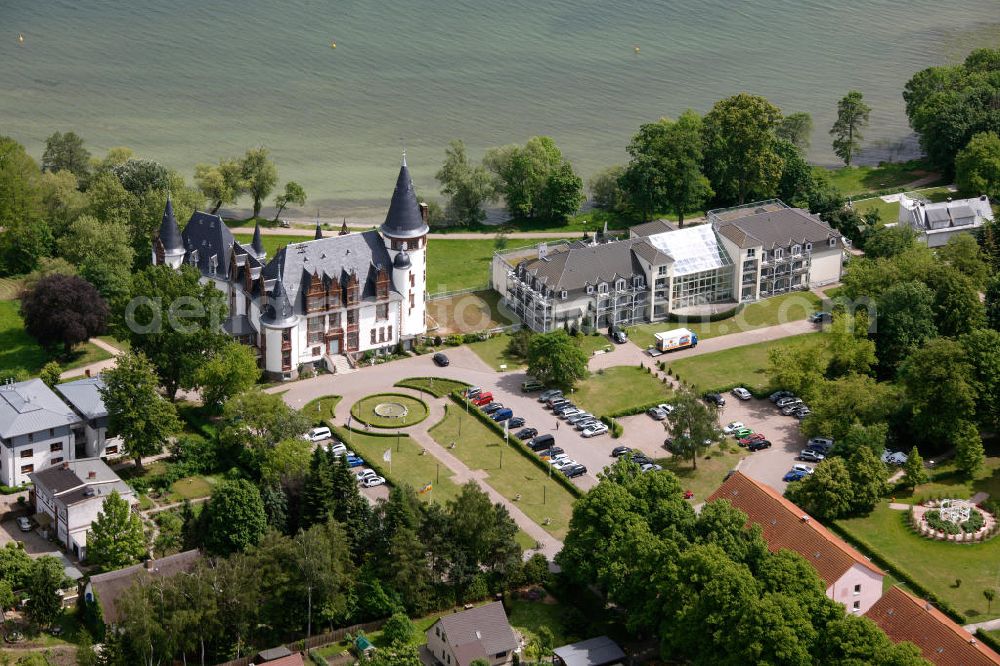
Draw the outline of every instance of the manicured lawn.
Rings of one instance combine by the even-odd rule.
[[[98,336],[98,339],[120,350],[126,350],[130,349],[130,343],[125,340],[120,340],[110,335],[106,335],[102,336]]]
[[[602,334],[594,335],[578,335],[575,339],[580,347],[588,356],[592,356],[595,351],[602,350],[609,351],[614,349],[614,345],[608,337]]]
[[[573,633],[571,628],[565,627],[563,621],[564,608],[552,596],[547,596],[537,602],[525,599],[512,599],[509,603],[509,619],[512,626],[523,634],[528,641],[537,636],[540,627],[546,627],[552,632],[555,647],[565,645],[586,638]]]
[[[335,408],[342,398],[335,395],[329,395],[312,400],[300,409],[300,412],[304,414],[311,419],[317,424],[325,424],[334,418]]]
[[[752,454],[745,450],[734,445],[728,445],[728,451],[723,452],[718,445],[714,445],[697,459],[697,467],[693,468],[690,459],[683,459],[672,457],[657,459],[657,463],[678,476],[685,490],[691,490],[694,494],[693,503],[697,504],[705,501],[722,483],[725,475],[734,468],[739,460]]]
[[[634,366],[615,366],[593,374],[576,386],[570,399],[590,413],[600,416],[651,403],[665,401],[670,394],[667,386],[644,370]]]
[[[893,499],[898,502],[910,504],[923,499],[939,497],[945,495],[962,499],[967,499],[980,492],[985,492],[993,499],[1000,498],[1000,451],[994,446],[988,444],[985,465],[971,480],[958,472],[953,459],[937,465],[929,473],[931,479],[929,483],[919,485],[913,490],[900,488],[893,492]]]
[[[52,359],[58,361],[64,370],[77,368],[110,358],[110,354],[95,345],[88,342],[78,346],[69,359],[52,357],[25,331],[23,322],[19,313],[19,302],[15,300],[0,300],[0,378],[11,377],[20,372],[25,373],[29,376],[37,376],[41,368]]]
[[[170,503],[182,501],[185,499],[193,499],[205,497],[211,495],[212,490],[219,480],[218,476],[210,475],[197,475],[180,479],[171,485],[170,490],[165,499]]]
[[[665,322],[639,325],[627,328],[627,332],[632,341],[643,349],[655,344],[654,334],[678,328],[688,328],[697,334],[700,339],[704,339],[802,320],[820,309],[821,299],[811,291],[799,291],[770,298],[750,304],[734,316],[717,322],[705,322],[695,321],[683,323],[675,323]]]
[[[787,337],[777,340],[748,345],[706,354],[673,360],[667,355],[657,359],[665,361],[674,374],[700,392],[738,385],[743,385],[752,391],[763,392],[768,386],[768,379],[766,373],[769,361],[769,353],[771,349],[795,346],[806,344],[815,345],[822,344],[823,338],[817,333]]]
[[[436,335],[446,336],[455,333],[468,333],[510,325],[514,321],[501,313],[498,304],[501,295],[491,288],[478,291],[460,294],[428,301],[427,306],[428,315],[438,327],[432,332]]]
[[[997,588],[997,564],[1000,560],[1000,537],[981,544],[958,544],[925,539],[911,532],[907,525],[904,512],[890,509],[885,500],[867,517],[841,520],[836,523],[847,532],[866,543],[888,562],[903,570],[937,596],[947,602],[971,621],[980,621],[1000,615],[1000,605],[987,615],[987,603],[982,593],[985,588]],[[961,579],[961,585],[955,587],[956,579]]]
[[[416,390],[421,390],[437,397],[446,396],[455,390],[462,389],[469,386],[467,383],[453,380],[438,378],[416,378],[407,378],[399,381],[394,385],[398,387],[410,388]]]
[[[505,445],[503,438],[472,415],[465,416],[463,409],[456,404],[448,404],[446,418],[429,430],[431,435],[440,445],[447,447],[454,441],[457,445],[450,452],[472,469],[488,471],[487,483],[510,500],[521,494],[517,506],[537,524],[554,536],[561,539],[565,537],[575,497],[514,447]]]
[[[902,163],[888,163],[878,166],[863,166],[845,167],[834,169],[815,168],[826,172],[830,177],[832,184],[838,188],[843,195],[849,196],[871,191],[900,187],[930,175],[937,175],[926,164],[918,160],[913,160]]]
[[[487,340],[469,344],[468,347],[472,350],[489,366],[495,370],[500,370],[499,365],[506,365],[508,371],[519,369],[524,365],[520,359],[506,355],[505,351],[510,340],[510,336],[506,334],[501,334],[492,337]]]
[[[398,486],[409,485],[418,491],[429,483],[433,485],[433,489],[418,496],[426,501],[446,502],[457,495],[460,487],[451,480],[452,472],[431,454],[422,452],[423,448],[406,435],[398,436],[398,446],[396,436],[380,436],[338,428],[334,428],[336,436],[367,461],[373,462],[385,473],[387,480]],[[383,461],[384,451],[391,449],[392,464]]]
[[[852,204],[859,213],[864,214],[871,210],[879,210],[881,224],[894,223],[899,219],[899,202],[885,202],[879,197],[858,200]],[[963,194],[951,192],[947,186],[938,186],[940,187],[922,188],[914,191],[920,193],[932,202],[938,202],[943,201],[950,196],[954,198],[963,198]]]
[[[298,235],[294,236],[276,235],[271,235],[261,234],[262,242],[268,259],[273,258],[279,249],[292,242],[301,242],[313,239],[310,237]],[[252,234],[234,234],[234,239],[243,244],[249,246],[252,241]]]
[[[427,293],[432,294],[470,288],[487,286],[490,281],[490,267],[496,247],[494,238],[485,234],[483,240],[453,240],[431,239],[427,245]],[[536,239],[509,239],[506,250],[534,245],[553,239],[540,238]]]
[[[351,408],[351,414],[355,420],[380,428],[396,428],[408,426],[418,423],[427,417],[428,413],[427,405],[416,398],[394,393],[384,393],[369,396],[355,403]],[[406,409],[406,413],[398,417],[378,415],[374,410],[381,404],[394,406],[401,405]]]

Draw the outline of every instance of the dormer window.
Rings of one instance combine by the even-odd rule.
[[[212,275],[217,273],[218,260],[217,255],[212,255],[209,260],[209,270]]]
[[[566,300],[568,296],[568,292],[566,290],[562,290],[560,294],[560,298],[563,300]]]
[[[808,252],[806,253],[811,252],[812,246],[812,244],[810,243],[806,243],[805,246],[805,251]]]
[[[774,258],[777,259],[781,259],[783,256],[783,249],[781,248],[776,248],[774,251]]]
[[[797,255],[801,253],[801,246],[797,244],[792,247],[792,253],[793,255]]]
[[[747,258],[751,258],[755,257],[755,248],[749,248],[747,251],[747,255],[746,253]]]
[[[189,255],[189,264],[196,267],[198,263],[198,250],[192,250]]]
[[[768,259],[768,254],[766,250],[763,250],[761,256],[762,261],[765,261],[765,263]]]
[[[641,288],[643,285],[644,280],[643,276],[634,276],[633,279],[633,287],[637,288]]]
[[[599,284],[598,289],[599,293],[604,294],[608,292],[608,284],[603,282]]]
[[[588,284],[586,288],[586,293],[589,294],[593,294],[594,292],[594,286]]]
[[[616,282],[616,290],[621,291],[625,290],[626,287],[626,283],[624,279],[618,279]]]
[[[837,239],[835,237],[831,237],[829,240],[829,247],[835,247],[837,243]]]

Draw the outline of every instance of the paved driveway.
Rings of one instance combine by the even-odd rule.
[[[55,554],[59,551],[56,545],[41,537],[37,529],[27,533],[20,530],[15,520],[8,520],[0,523],[0,548],[11,542],[22,542],[27,553],[33,557],[48,554]]]

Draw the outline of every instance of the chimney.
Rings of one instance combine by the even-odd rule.
[[[86,370],[85,368],[85,376],[88,378],[92,377],[91,376],[91,371],[88,367]]]
[[[808,523],[810,519],[811,518],[807,515],[803,514],[801,518],[801,521],[804,523]]]
[[[428,204],[424,202],[420,202],[419,204],[421,217],[425,224],[428,222],[429,212]]]
[[[95,477],[97,477],[96,471],[92,470],[88,472],[88,479],[92,480],[97,478]]]
[[[154,559],[151,557],[145,561],[144,565],[146,570],[153,570],[154,568]]]
[[[65,460],[62,464],[62,469],[67,470],[70,468],[69,463],[66,461]]]

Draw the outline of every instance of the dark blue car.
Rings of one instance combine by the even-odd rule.
[[[796,470],[792,470],[784,475],[783,480],[787,482],[797,481],[801,480],[808,475],[804,472]]]

